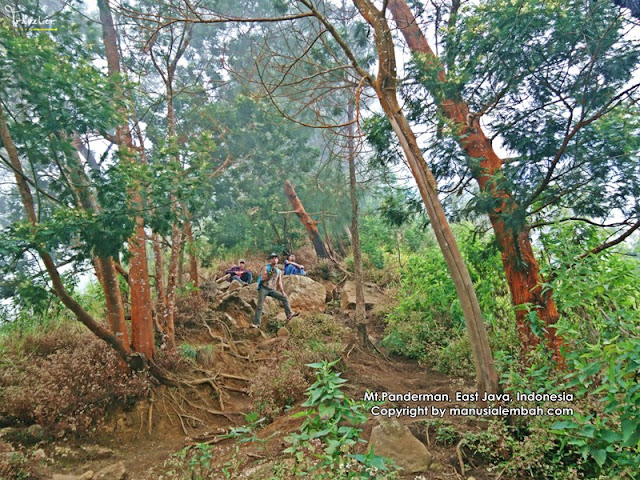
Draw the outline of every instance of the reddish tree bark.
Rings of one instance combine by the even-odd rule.
[[[304,227],[307,232],[316,252],[317,257],[326,259],[330,257],[321,238],[315,221],[309,216],[301,202],[289,180],[286,180],[284,190],[295,212],[301,221]]]
[[[135,219],[135,228],[134,233],[127,243],[131,256],[129,272],[129,283],[131,299],[131,337],[133,349],[151,359],[155,353],[155,345],[153,331],[152,306],[146,251],[146,235],[144,229],[144,219],[138,215]],[[111,12],[106,0],[98,0],[101,21],[109,76],[119,76],[121,71],[116,31]],[[128,125],[124,123],[116,127],[116,140],[122,161],[134,161],[134,155],[135,149]],[[139,188],[133,187],[130,192],[131,202],[136,208],[142,209],[143,203]],[[121,112],[124,118],[128,118],[125,95],[121,94],[122,103]]]
[[[165,288],[164,261],[164,255],[158,234],[154,232],[152,235],[152,243],[154,252],[155,266],[155,284],[157,299],[157,313],[156,328],[161,332],[165,333],[166,323],[166,317],[167,301]]]
[[[543,279],[530,242],[528,226],[523,225],[518,229],[507,228],[504,218],[516,212],[518,206],[509,191],[497,183],[502,175],[502,162],[482,130],[479,118],[471,115],[467,104],[463,101],[433,95],[440,100],[439,106],[446,117],[456,123],[461,146],[470,158],[480,159],[479,169],[472,169],[472,173],[482,192],[488,193],[496,200],[497,205],[488,214],[500,248],[503,266],[514,306],[529,305],[533,307],[545,327],[545,335],[548,346],[558,364],[563,365],[562,340],[557,334],[555,325],[559,317],[552,295],[551,289],[543,290]],[[388,7],[412,52],[424,55],[428,63],[438,65],[438,61],[405,0],[389,0]],[[528,352],[537,346],[539,339],[533,332],[524,309],[516,308],[516,320],[520,341],[524,352]],[[437,77],[441,84],[446,84],[446,74],[440,67]]]

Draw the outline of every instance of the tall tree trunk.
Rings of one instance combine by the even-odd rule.
[[[71,310],[78,320],[82,323],[93,333],[108,344],[126,361],[130,353],[129,345],[94,319],[90,314],[83,309],[81,305],[72,298],[65,289],[64,284],[52,258],[50,254],[41,247],[38,252],[52,283],[53,291],[67,308]],[[32,226],[36,227],[38,223],[33,197],[22,168],[17,151],[8,127],[2,106],[0,101],[0,137],[9,157],[10,162],[13,169],[21,200],[27,219]]]
[[[165,287],[164,262],[164,254],[159,236],[155,231],[152,235],[152,243],[154,252],[155,266],[155,284],[157,300],[156,328],[161,332],[166,333],[167,317],[167,300]]]
[[[181,246],[182,241],[181,234],[181,229],[178,223],[174,222],[172,229],[171,241],[172,241],[171,249],[166,292],[166,322],[167,346],[170,351],[175,350],[175,329],[174,322],[176,302],[176,290],[178,282],[178,278]]]
[[[199,288],[199,276],[197,255],[196,254],[192,223],[189,213],[183,205],[183,211],[185,215],[184,228],[185,247],[186,247],[189,257],[189,269],[191,282],[195,288]]]
[[[359,227],[358,212],[359,208],[357,194],[357,182],[355,165],[356,157],[354,124],[350,122],[347,128],[347,154],[349,173],[350,199],[351,207],[351,234],[354,264],[354,278],[356,294],[355,322],[359,337],[361,346],[365,348],[369,346],[369,342],[366,319],[366,309],[364,293],[363,276],[363,270],[359,232]],[[353,101],[350,99],[347,107],[348,121],[354,122],[355,118]]]
[[[131,299],[131,332],[133,349],[150,359],[155,355],[155,348],[153,331],[152,304],[146,252],[146,237],[144,229],[144,219],[138,215],[135,219],[135,228],[134,233],[127,243],[131,256],[129,272],[129,283]],[[118,76],[120,72],[120,61],[117,42],[117,36],[111,12],[106,0],[98,0],[101,21],[109,76]],[[128,124],[124,123],[116,127],[116,141],[118,145],[121,161],[134,161],[134,154],[135,150]],[[133,187],[130,192],[131,203],[138,208],[142,209],[143,203],[139,188]],[[128,118],[125,95],[120,91],[121,112],[124,119]]]
[[[562,339],[557,335],[555,325],[559,317],[552,295],[551,289],[544,290],[542,285],[543,281],[538,264],[535,258],[530,240],[528,227],[524,224],[516,228],[508,228],[503,220],[517,211],[518,207],[511,194],[500,183],[502,176],[502,162],[482,130],[479,118],[471,116],[468,106],[464,101],[446,98],[436,92],[432,92],[445,116],[456,123],[459,127],[458,134],[462,147],[470,158],[480,159],[479,169],[470,169],[482,192],[487,193],[496,199],[496,205],[488,214],[500,248],[503,265],[514,306],[532,305],[545,328],[545,333],[548,346],[558,364],[562,366],[564,362],[561,350]],[[397,24],[412,52],[426,55],[428,60],[437,66],[437,60],[405,0],[390,0],[388,6]],[[532,330],[524,309],[516,308],[516,320],[520,340],[524,354],[537,346],[539,340]],[[447,82],[444,70],[440,69],[437,78],[443,86]]]
[[[328,259],[329,255],[322,240],[315,222],[308,214],[304,208],[289,180],[286,180],[284,190],[294,210],[301,221],[311,240],[317,255],[319,258]]]
[[[479,391],[497,392],[499,388],[497,376],[480,308],[470,276],[458,248],[438,197],[435,178],[425,162],[415,136],[402,110],[397,98],[395,54],[392,34],[383,12],[377,9],[370,0],[352,0],[364,18],[374,29],[379,62],[378,77],[373,83],[380,102],[402,147],[432,223],[436,237],[451,274],[460,301],[468,331],[476,369],[477,386]]]

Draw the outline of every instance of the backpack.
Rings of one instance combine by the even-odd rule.
[[[261,276],[261,274],[260,274],[257,279],[257,288],[259,291],[262,285]],[[266,265],[267,269],[267,274],[271,274],[270,273],[273,268],[271,264],[268,264]],[[278,269],[276,268],[276,270],[280,270]]]

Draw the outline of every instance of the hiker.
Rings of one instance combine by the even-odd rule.
[[[256,328],[260,328],[261,322],[263,304],[268,295],[278,300],[282,303],[288,320],[299,314],[291,312],[288,297],[283,287],[281,270],[277,267],[278,257],[277,253],[272,253],[269,257],[269,263],[263,267],[257,282],[258,284],[258,302],[252,327]],[[275,288],[279,288],[282,293],[278,292]]]
[[[248,284],[252,283],[252,272],[245,269],[245,259],[240,259],[237,265],[232,267],[228,269],[225,273],[229,275],[229,281],[231,282],[234,280],[236,280],[243,284]]]
[[[284,275],[301,275],[305,276],[306,274],[304,269],[304,265],[296,263],[295,260],[296,258],[294,254],[290,254],[288,258],[289,259],[284,261]]]

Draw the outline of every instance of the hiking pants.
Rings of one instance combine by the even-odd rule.
[[[285,312],[288,318],[292,313],[288,298],[281,293],[273,289],[263,286],[262,285],[258,291],[258,300],[257,307],[255,313],[254,324],[260,326],[263,306],[265,299],[268,296],[272,297],[280,301],[283,305]]]
[[[230,281],[237,280],[238,280],[247,284],[251,284],[252,282],[253,277],[252,276],[252,272],[248,271],[239,276],[234,274],[230,274]]]

